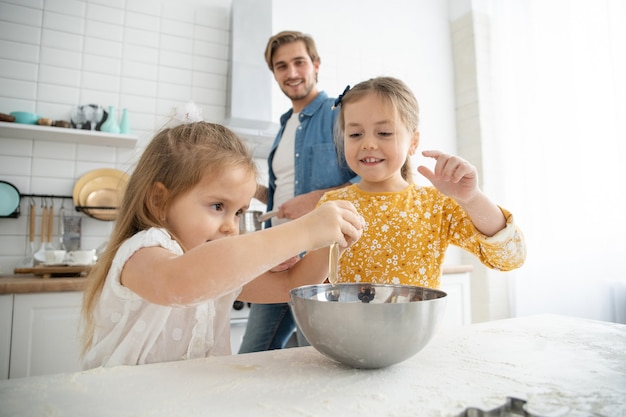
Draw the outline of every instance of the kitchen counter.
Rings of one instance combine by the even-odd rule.
[[[42,278],[27,274],[23,275],[18,275],[4,276],[0,277],[0,294],[38,293],[47,292],[76,291],[82,291],[85,286],[87,277],[68,277]]]
[[[0,381],[0,416],[204,416],[208,415],[249,416],[456,416],[469,406],[489,410],[502,406],[509,396],[526,400],[526,410],[534,415],[553,416],[626,416],[626,325],[559,316],[540,315],[441,329],[428,346],[409,360],[388,368],[376,370],[357,370],[340,365],[308,347],[149,365],[99,368],[83,372]]]
[[[60,277],[43,279],[27,274],[22,275],[10,275],[0,276],[0,294],[23,293],[55,292],[62,291],[82,291],[86,283],[86,277],[78,277],[70,278]],[[443,274],[455,274],[468,272],[472,271],[472,265],[452,265],[443,267]]]

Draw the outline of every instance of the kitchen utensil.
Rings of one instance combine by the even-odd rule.
[[[258,210],[248,210],[240,216],[239,225],[239,230],[240,234],[250,233],[256,231],[263,229],[263,223],[278,214],[278,210],[268,212],[264,213]]]
[[[48,213],[47,206],[42,200],[42,215],[40,247],[38,251],[34,255],[34,260],[40,263],[45,263],[45,254],[47,239],[47,234],[48,228],[47,230]]]
[[[487,411],[476,407],[468,407],[455,417],[511,417],[522,416],[526,417],[559,416],[568,416],[578,414],[578,412],[572,412],[569,406],[561,404],[557,404],[545,406],[548,412],[542,409],[536,414],[532,408],[525,400],[513,397],[507,397],[505,402],[498,407]],[[595,414],[589,414],[590,417],[597,415]]]
[[[14,117],[15,117],[15,123],[27,124],[31,124],[33,125],[37,124],[37,121],[42,117],[36,113],[20,111],[16,111],[9,114]]]
[[[45,234],[47,230],[46,225],[47,214],[47,210],[42,203],[41,209],[42,207],[41,224],[40,241],[40,245],[39,250],[36,251],[33,256],[35,261],[40,262],[40,263],[45,261]]]
[[[278,214],[278,210],[274,210],[260,215],[258,218],[259,222],[263,223],[264,222],[274,217]]]
[[[102,122],[105,117],[105,112],[103,107],[99,105],[93,104],[89,104],[81,106],[84,117],[86,121],[90,123],[90,130],[97,130],[97,126]]]
[[[18,210],[20,203],[20,194],[18,189],[12,184],[8,182],[4,181],[0,181],[0,217],[7,217],[12,215]]]
[[[79,250],[81,245],[81,228],[82,218],[80,215],[68,216],[63,213],[63,232],[62,237],[63,247],[68,251],[72,251]]]
[[[64,200],[62,200],[62,204],[59,210],[58,222],[59,238],[59,249],[62,250],[66,250],[64,243],[65,227],[65,221],[64,219],[65,217]]]
[[[339,263],[338,265],[340,254],[340,250],[339,246],[337,242],[333,242],[330,247],[329,254],[329,282],[334,286],[338,281],[338,275]]]
[[[298,287],[290,291],[291,309],[299,327],[306,338],[319,352],[336,361],[357,368],[380,368],[392,365],[410,358],[426,346],[435,334],[444,315],[447,298],[447,294],[443,291],[415,286],[393,285],[365,283],[342,283],[334,285],[323,284]],[[380,297],[379,292],[384,294]]]
[[[100,220],[115,220],[118,212],[117,208],[120,204],[128,182],[129,176],[120,170],[108,168],[104,168],[91,171],[82,176],[74,186],[73,195],[74,206],[83,207],[82,211],[91,217]],[[99,208],[89,208],[91,207],[101,207]]]
[[[52,201],[50,205],[48,208],[48,220],[47,225],[48,227],[46,239],[46,249],[49,250],[53,249],[52,244],[53,231],[54,221],[54,204]]]
[[[29,268],[33,267],[34,263],[34,245],[35,223],[35,204],[32,200],[29,207],[28,233],[29,241],[27,248],[26,256],[16,265],[16,268]]]
[[[242,234],[254,232],[262,229],[262,224],[259,219],[262,212],[257,210],[248,210],[240,216],[239,221],[239,233]]]
[[[72,127],[73,127],[77,129],[83,129],[85,125],[86,127],[88,121],[83,111],[82,106],[75,106],[72,110],[71,117],[70,119]]]

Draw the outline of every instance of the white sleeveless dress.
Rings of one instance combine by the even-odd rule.
[[[120,275],[125,262],[140,248],[160,246],[178,255],[182,255],[183,250],[165,229],[152,228],[138,233],[124,242],[116,254],[104,285],[99,304],[95,312],[96,325],[93,344],[85,356],[84,369],[102,366],[133,365],[207,357],[213,355],[230,355],[230,315],[233,303],[241,289],[226,294],[220,297],[196,305],[183,307],[172,307],[152,304],[120,284]]]

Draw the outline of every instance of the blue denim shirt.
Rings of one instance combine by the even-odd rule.
[[[300,124],[296,131],[294,151],[295,177],[294,192],[295,196],[315,190],[335,187],[357,179],[356,175],[348,166],[343,157],[340,162],[333,138],[333,130],[338,111],[332,108],[335,100],[322,91],[308,106],[301,111],[299,116]],[[268,158],[269,172],[268,198],[267,205],[268,212],[273,208],[276,177],[272,167],[274,155],[280,141],[287,121],[293,113],[292,108],[280,117],[281,126],[274,141]]]

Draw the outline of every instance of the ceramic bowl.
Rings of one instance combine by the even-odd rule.
[[[291,308],[297,323],[308,342],[321,353],[338,362],[357,368],[381,368],[396,364],[413,356],[428,344],[435,334],[444,315],[447,298],[445,291],[412,286],[359,283],[335,284],[325,284],[305,286],[291,290]]]
[[[37,122],[41,117],[41,116],[35,113],[19,111],[14,111],[16,112],[11,112],[10,115],[15,117],[15,123],[27,124],[31,124],[33,125],[37,124]]]

